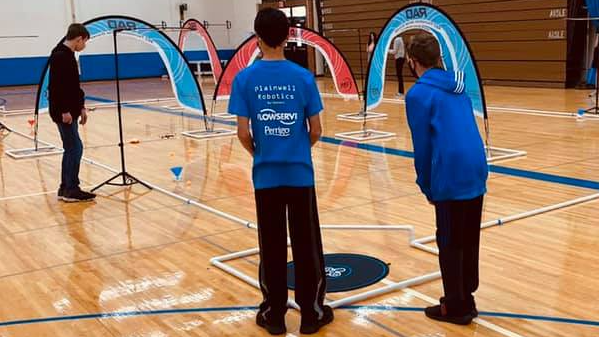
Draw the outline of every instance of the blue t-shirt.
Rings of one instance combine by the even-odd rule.
[[[261,61],[254,63],[239,73],[234,79],[229,104],[229,113],[250,119],[254,145],[253,180],[255,189],[262,189],[286,186],[291,187],[308,187],[314,185],[314,175],[311,154],[311,145],[308,127],[308,118],[320,113],[323,109],[321,98],[313,75],[302,67],[290,61]]]

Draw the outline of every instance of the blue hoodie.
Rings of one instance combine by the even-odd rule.
[[[430,201],[469,200],[485,194],[488,169],[484,146],[477,126],[470,99],[464,92],[464,74],[450,72],[434,68],[425,72],[408,93],[406,97],[406,107],[409,126],[411,130],[415,157],[416,181],[422,191]]]

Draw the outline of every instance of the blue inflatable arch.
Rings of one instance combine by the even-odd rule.
[[[204,101],[199,84],[183,54],[176,44],[166,34],[147,22],[131,17],[116,15],[96,18],[83,23],[90,33],[90,42],[102,36],[111,35],[115,29],[125,29],[118,34],[135,38],[156,48],[168,72],[175,97],[180,105],[194,111],[206,114]],[[49,60],[43,71],[38,89],[36,101],[36,115],[48,110]]]
[[[471,49],[457,25],[445,12],[435,6],[424,3],[405,5],[393,15],[384,26],[381,32],[369,65],[366,87],[365,112],[374,109],[382,102],[384,90],[386,65],[390,46],[394,38],[410,30],[424,30],[435,36],[441,46],[442,58],[445,68],[449,71],[453,71],[463,78],[466,92],[471,98],[475,115],[487,119],[486,105],[483,86],[480,80],[479,70],[473,57]]]

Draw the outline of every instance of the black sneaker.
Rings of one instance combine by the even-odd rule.
[[[284,318],[279,322],[271,322],[267,321],[267,320],[262,313],[263,312],[258,312],[257,316],[256,317],[256,324],[261,327],[265,329],[269,334],[274,335],[281,335],[286,333],[286,328]]]
[[[435,320],[454,324],[459,325],[469,325],[472,321],[474,317],[472,314],[472,312],[465,315],[460,316],[456,316],[448,314],[445,309],[443,304],[429,307],[425,308],[425,315],[429,318]]]
[[[465,304],[471,308],[470,315],[474,318],[478,317],[479,315],[474,298],[475,297],[471,297],[469,301],[468,299],[466,302],[468,304]],[[439,303],[444,303],[445,301],[445,297],[441,297],[439,301],[441,302]]]
[[[57,193],[57,199],[59,200],[63,200],[65,193],[64,187],[62,186],[60,186]]]
[[[62,200],[66,202],[80,202],[91,201],[95,199],[96,195],[92,193],[86,192],[79,189],[75,189],[77,190],[65,191]]]
[[[316,333],[323,327],[330,323],[334,320],[334,316],[332,308],[329,306],[323,306],[323,317],[315,322],[311,323],[307,323],[302,320],[300,327],[300,334],[312,334]]]

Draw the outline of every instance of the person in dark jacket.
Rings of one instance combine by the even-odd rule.
[[[479,256],[480,227],[488,169],[483,141],[478,130],[471,101],[465,92],[464,74],[460,72],[449,72],[440,68],[440,46],[432,35],[423,33],[414,37],[408,49],[408,63],[419,78],[407,94],[406,103],[408,121],[412,136],[418,185],[436,211],[437,241],[444,291],[444,296],[438,305],[427,308],[425,312],[429,318],[456,324],[467,325],[478,315],[473,294],[478,289],[479,277],[478,261]]]
[[[94,199],[95,195],[91,193],[85,192],[80,189],[79,172],[83,149],[83,145],[78,132],[78,121],[82,126],[87,123],[87,111],[84,106],[85,95],[80,86],[78,67],[74,52],[81,52],[85,47],[90,35],[84,25],[75,23],[70,25],[65,39],[53,49],[49,62],[50,67],[49,84],[49,109],[51,118],[57,125],[63,144],[64,153],[62,158],[61,183],[58,192],[58,199],[67,202],[88,201]]]

